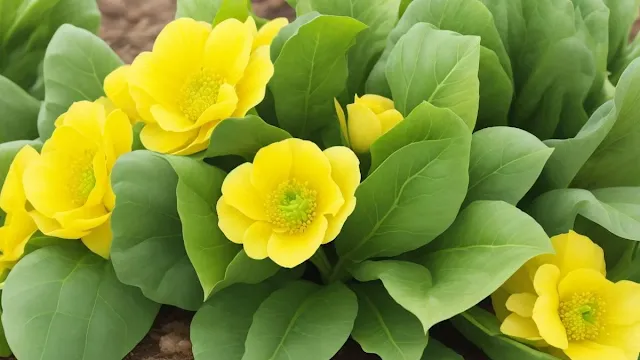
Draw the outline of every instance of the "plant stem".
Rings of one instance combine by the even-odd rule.
[[[333,283],[337,281],[342,281],[348,278],[348,274],[345,270],[345,263],[342,258],[340,258],[337,263],[333,270],[328,278],[328,283]]]
[[[323,282],[327,283],[332,273],[332,266],[325,253],[323,249],[321,248],[311,257],[311,261],[316,267],[319,271],[321,275]]]

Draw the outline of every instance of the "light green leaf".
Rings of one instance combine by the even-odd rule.
[[[222,0],[222,2],[216,13],[213,23],[214,26],[227,19],[234,18],[238,20],[243,22],[247,19],[250,14],[251,6],[251,2],[248,0]]]
[[[636,0],[603,0],[610,11],[609,20],[609,41],[608,62],[610,66],[609,70],[615,74],[618,70],[621,74],[624,69],[616,66],[617,62],[624,57],[627,50],[629,35],[638,14],[638,8],[640,5],[640,1]]]
[[[354,213],[349,217],[335,243],[340,259],[338,269],[350,261],[358,262],[375,257],[392,257],[418,248],[428,243],[445,230],[453,221],[459,210],[465,195],[468,184],[468,160],[471,136],[466,126],[461,119],[456,117],[456,127],[432,130],[435,138],[410,144],[391,154],[359,187],[356,192],[358,202]],[[447,138],[437,138],[442,134],[451,134]],[[434,120],[433,124],[443,124]]]
[[[144,337],[149,330],[159,309],[159,305],[145,298],[138,289],[122,284],[117,279],[111,263],[90,252],[77,241],[66,246],[46,247],[25,256],[12,270],[5,284],[2,296],[3,313],[2,318],[8,341],[16,357],[22,360],[80,360],[84,359],[101,360],[121,360]]]
[[[103,86],[104,78],[112,71],[123,63],[109,46],[91,32],[69,25],[63,25],[55,34],[48,48],[44,61],[45,91],[45,99],[38,118],[38,129],[41,139],[48,140],[54,129],[54,122],[61,114],[65,112],[73,102],[84,100],[93,101],[104,95]]]
[[[216,294],[202,306],[195,315],[191,324],[191,340],[193,344],[193,352],[195,360],[221,359],[228,360],[241,360],[245,350],[245,343],[249,329],[253,321],[253,316],[261,304],[275,289],[272,284],[263,283],[256,285],[237,285]]]
[[[8,357],[12,355],[12,353],[11,349],[10,349],[5,336],[4,328],[0,322],[0,357]],[[2,314],[1,306],[0,307],[0,318]],[[2,293],[0,291],[0,297]]]
[[[333,101],[344,89],[348,73],[346,54],[349,48],[353,45],[356,35],[367,27],[360,22],[348,17],[321,15],[299,28],[297,32],[287,40],[274,64],[275,72],[269,84],[270,89],[274,96],[276,112],[280,126],[296,137],[308,138],[312,132],[319,130],[335,120],[335,109]]]
[[[459,355],[455,352],[436,340],[430,337],[428,345],[425,351],[421,360],[464,360],[462,356]]]
[[[520,129],[507,127],[494,127],[475,132],[472,137],[469,174],[470,178],[469,188],[465,202],[467,204],[477,200],[500,200],[515,205],[523,198],[536,181],[552,151],[534,136]]]
[[[427,292],[427,297],[414,305],[421,306],[421,311],[412,310],[421,320],[426,329],[435,324],[467,310],[495,291],[500,286],[527,261],[535,256],[553,252],[550,240],[542,228],[530,217],[512,205],[499,201],[478,201],[473,203],[460,213],[453,225],[443,234],[426,247],[413,254],[416,261],[430,270],[434,284]]]
[[[429,299],[429,291],[432,286],[432,278],[428,269],[421,265],[405,261],[391,260],[385,260],[381,261],[366,261],[356,265],[350,270],[356,279],[363,282],[381,280],[389,295],[400,305],[412,313],[419,319],[428,319],[428,314],[424,305],[425,300]],[[422,323],[423,329],[421,329],[425,335],[432,324],[428,323]]]
[[[348,16],[357,19],[369,27],[367,30],[361,32],[356,39],[356,43],[348,53],[348,62],[349,74],[347,86],[350,100],[355,94],[364,95],[364,83],[376,60],[385,48],[387,37],[396,24],[400,7],[400,0],[371,0],[367,1],[353,0],[307,0],[311,9],[323,14],[332,15]]]
[[[614,234],[623,238],[640,241],[640,188],[630,188],[609,188],[590,191],[581,189],[561,189],[548,192],[537,198],[532,204],[528,212],[540,223],[550,236],[565,233],[574,228],[576,216],[580,215],[598,224]]]
[[[178,0],[177,3],[176,19],[185,17],[208,23],[212,23],[220,6],[220,5],[223,0]]]
[[[116,206],[112,215],[113,241],[111,251],[111,256],[118,277],[123,283],[139,287],[147,297],[159,303],[172,305],[189,310],[197,310],[203,302],[204,295],[195,271],[186,253],[182,232],[182,228],[177,209],[176,189],[178,184],[178,177],[171,166],[162,155],[146,151],[135,151],[119,158],[112,172],[112,185],[116,198]]]
[[[297,34],[300,27],[308,23],[312,20],[321,15],[317,12],[310,12],[303,15],[299,14],[295,20],[280,30],[277,36],[273,39],[270,49],[271,59],[274,64],[282,50],[283,47],[288,40],[293,36]]]
[[[241,360],[286,360],[295,359],[318,360],[328,360],[335,355],[347,340],[353,328],[358,306],[356,297],[345,285],[338,283],[323,287],[307,282],[293,282],[272,294],[261,304],[254,316],[245,344],[246,351]]]
[[[291,137],[287,132],[274,126],[268,124],[256,116],[250,115],[244,118],[234,118],[228,119],[220,123],[214,130],[211,137],[209,148],[205,151],[204,156],[208,158],[213,157],[229,155],[235,155],[242,156],[246,161],[251,161],[259,149],[271,144]]]
[[[386,360],[420,360],[428,341],[428,336],[424,333],[418,320],[410,313],[397,304],[386,292],[382,285],[373,284],[356,284],[351,287],[358,297],[358,315],[355,322],[352,336],[360,345],[365,352],[375,354]]]
[[[449,108],[464,120],[470,129],[474,128],[478,112],[479,90],[478,72],[480,51],[480,38],[475,36],[463,36],[449,31],[439,30],[431,25],[420,23],[413,26],[400,40],[389,56],[386,66],[386,75],[397,109],[406,116],[417,106],[424,101],[439,107]]]
[[[0,144],[3,143],[16,140],[31,140],[38,137],[37,124],[37,119],[40,106],[40,102],[33,98],[18,86],[6,78],[0,75],[0,91],[3,95],[0,99]]]
[[[498,321],[493,315],[478,307],[474,307],[468,311],[452,319],[454,326],[469,340],[481,349],[489,356],[491,360],[511,360],[515,359],[526,360],[558,360],[557,358],[546,353],[540,352],[528,346],[511,339],[501,334]]]
[[[34,148],[39,151],[42,145],[42,143],[38,140],[19,140],[0,144],[0,189],[5,180],[11,164],[14,158],[17,154],[23,147],[28,145]]]

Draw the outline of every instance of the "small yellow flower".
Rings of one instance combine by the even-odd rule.
[[[27,199],[34,209],[30,212],[40,231],[47,235],[68,239],[81,239],[90,250],[108,259],[112,237],[109,218],[115,205],[115,197],[110,184],[111,171],[117,158],[132,149],[132,129],[128,118],[122,110],[108,112],[101,103],[84,101],[73,104],[67,112],[59,117],[52,137],[44,144],[41,154],[28,164],[23,175],[24,188]]]
[[[217,204],[220,228],[229,240],[243,245],[248,256],[255,259],[270,258],[280,266],[292,268],[309,259],[321,246],[335,239],[349,215],[354,211],[356,203],[355,192],[361,178],[358,159],[352,151],[345,147],[335,147],[322,151],[312,142],[295,139],[289,139],[267,146],[258,152],[253,163],[246,163],[233,170],[223,182],[222,195]]]
[[[115,108],[118,108],[124,111],[132,123],[140,120],[140,116],[137,111],[135,102],[131,96],[129,89],[129,79],[131,75],[131,65],[123,65],[112,72],[105,78],[104,85],[104,89],[105,93]]]
[[[347,105],[348,123],[342,108],[339,103],[335,99],[335,105],[343,137],[354,151],[358,153],[367,153],[372,144],[380,137],[390,130],[401,121],[404,120],[402,114],[394,108],[394,104],[392,100],[386,98],[378,95],[365,95],[361,97],[356,96],[353,104]]]
[[[136,108],[146,125],[141,132],[141,141],[146,148],[157,152],[179,155],[189,155],[206,149],[215,126],[221,121],[230,117],[243,117],[252,108],[261,102],[265,96],[266,86],[274,71],[270,58],[269,43],[283,24],[281,20],[258,31],[253,18],[249,17],[245,23],[232,19],[225,20],[212,29],[209,24],[186,18],[176,20],[167,25],[157,38],[152,51],[140,54],[132,64],[129,80],[130,92],[136,104]]]
[[[25,146],[16,155],[10,167],[0,194],[0,207],[6,214],[4,225],[0,229],[0,274],[9,269],[23,256],[26,244],[31,237],[37,230],[36,225],[27,212],[27,202],[23,188],[22,179],[26,166],[39,156],[37,151],[29,146]]]
[[[640,309],[637,305],[640,300],[640,284],[628,281],[612,282],[606,279],[604,258],[602,249],[587,238],[572,231],[567,234],[556,236],[552,240],[556,254],[540,256],[530,261],[525,267],[525,271],[510,280],[510,284],[502,288],[502,293],[494,297],[494,307],[499,298],[506,299],[506,316],[502,322],[501,331],[507,335],[525,340],[552,352],[562,351],[570,360],[637,360],[640,350]],[[522,281],[520,288],[513,286],[518,278]],[[534,274],[530,278],[522,274]],[[508,293],[520,290],[526,292]]]

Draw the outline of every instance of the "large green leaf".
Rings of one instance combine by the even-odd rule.
[[[542,225],[549,235],[555,235],[565,233],[574,228],[576,216],[580,215],[598,224],[617,236],[627,239],[640,241],[640,188],[609,188],[590,191],[581,189],[560,189],[548,192],[537,198],[532,204],[528,212]]]
[[[216,24],[229,18],[235,18],[241,21],[245,21],[250,13],[251,5],[248,0],[177,0],[177,7],[176,18],[188,17],[200,21]]]
[[[499,201],[477,201],[467,207],[448,230],[429,245],[412,255],[415,260],[430,270],[433,284],[426,292],[426,297],[422,295],[423,290],[415,288],[412,296],[395,297],[397,301],[420,318],[425,329],[470,308],[495,291],[500,286],[527,261],[537,255],[553,252],[549,238],[535,220],[512,205]],[[406,291],[413,290],[407,286]],[[384,284],[388,289],[390,285]]]
[[[365,352],[376,354],[385,360],[420,360],[427,344],[428,337],[423,331],[419,322],[415,317],[400,306],[388,295],[383,287],[378,284],[358,284],[351,286],[358,299],[358,314],[353,328],[352,336],[360,345]]]
[[[116,206],[112,215],[113,242],[111,252],[112,260],[118,277],[123,283],[139,287],[147,297],[159,303],[172,305],[191,310],[197,310],[203,302],[204,295],[195,271],[187,255],[183,239],[181,222],[178,215],[176,190],[178,183],[178,178],[174,170],[162,155],[146,151],[135,151],[119,158],[112,172],[112,184],[116,199]]]
[[[335,121],[335,109],[333,101],[344,89],[348,73],[346,53],[353,44],[356,35],[367,27],[353,18],[327,15],[321,15],[300,27],[295,34],[286,41],[275,62],[275,73],[268,86],[274,95],[276,112],[280,126],[296,137],[307,138],[313,132]]]
[[[498,321],[493,315],[482,309],[476,307],[452,319],[454,326],[469,340],[484,351],[492,360],[512,360],[516,359],[525,360],[559,360],[555,357],[538,351],[501,334]]]
[[[435,106],[449,108],[464,120],[471,130],[475,127],[478,110],[478,96],[479,86],[478,73],[480,50],[480,38],[475,36],[464,36],[448,31],[440,30],[429,24],[420,23],[413,26],[398,42],[389,56],[386,66],[386,75],[396,107],[402,113],[406,116],[423,101],[427,101]]]
[[[609,43],[608,60],[610,67],[610,71],[614,73],[618,71],[621,73],[625,69],[616,66],[624,57],[627,52],[627,46],[630,32],[638,14],[638,8],[640,5],[640,0],[603,0],[610,10],[609,32]]]
[[[149,330],[159,309],[159,305],[145,298],[137,288],[122,284],[117,279],[111,263],[90,252],[78,242],[64,246],[45,247],[26,256],[13,268],[5,284],[2,299],[3,312],[2,321],[6,331],[7,339],[16,357],[22,360],[38,360],[42,359],[61,360],[121,360],[144,337]]]
[[[391,92],[385,74],[385,68],[391,52],[400,38],[410,30],[415,24],[423,22],[431,24],[442,30],[449,30],[465,35],[475,35],[481,37],[480,64],[479,63],[480,98],[478,121],[480,127],[506,124],[509,109],[513,93],[512,75],[510,61],[494,24],[493,17],[486,7],[478,0],[415,0],[407,8],[395,29],[391,32],[384,52],[372,71],[367,83],[367,91],[389,96]]]
[[[471,146],[470,165],[469,169],[470,177],[469,189],[465,200],[467,204],[477,200],[500,200],[515,205],[523,198],[536,181],[553,150],[549,148],[534,136],[520,129],[507,127],[495,127],[481,130],[473,134]]]
[[[311,9],[323,14],[332,15],[348,16],[356,19],[370,27],[358,35],[355,44],[348,53],[348,66],[349,72],[347,88],[351,100],[355,94],[364,94],[365,81],[375,62],[385,48],[387,37],[396,24],[400,7],[400,0],[371,0],[367,1],[355,0],[307,0]]]
[[[3,325],[0,322],[0,357],[8,357],[12,355],[12,352],[7,342]],[[0,304],[0,318],[2,315],[2,308]],[[2,292],[0,290],[0,297],[2,296]]]
[[[425,351],[421,360],[465,360],[455,352],[436,340],[431,338]]]
[[[285,44],[292,36],[296,35],[301,27],[321,15],[313,10],[302,15],[298,12],[297,18],[292,22],[280,30],[279,32],[272,42],[270,50],[271,58],[272,62],[276,61],[283,48]]]
[[[37,119],[40,106],[40,102],[33,98],[18,86],[6,78],[0,75],[0,93],[4,94],[0,98],[0,144],[3,143],[16,140],[31,140],[38,137],[37,124]]]
[[[392,257],[423,246],[440,234],[453,222],[466,193],[468,182],[468,161],[471,135],[463,121],[459,117],[449,118],[452,122],[447,124],[440,120],[431,119],[416,115],[413,121],[423,121],[434,126],[430,133],[428,125],[420,127],[426,131],[413,138],[412,133],[399,129],[409,137],[403,139],[398,135],[400,143],[410,144],[394,152],[379,166],[370,175],[357,189],[356,195],[358,202],[354,213],[349,217],[335,243],[340,259],[337,269],[353,261],[358,262],[375,257]],[[428,115],[429,105],[422,105]],[[426,140],[412,143],[412,140]]]
[[[353,328],[358,306],[356,296],[345,285],[338,283],[323,287],[307,282],[294,282],[270,295],[260,306],[255,314],[245,342],[246,351],[242,360],[286,360],[295,359],[318,360],[329,360],[334,356],[347,340]]]
[[[64,25],[56,32],[49,45],[44,61],[45,93],[45,99],[38,118],[38,129],[41,139],[46,140],[53,134],[55,120],[68,109],[73,102],[84,100],[93,101],[104,95],[103,86],[104,79],[109,73],[122,64],[122,62],[106,43],[89,31],[69,25]]]
[[[245,342],[255,313],[261,304],[274,290],[273,285],[266,283],[255,285],[236,285],[215,295],[205,303],[195,315],[191,324],[191,340],[193,344],[193,352],[195,360],[221,359],[228,360],[241,360],[245,351]]]
[[[572,184],[573,187],[590,189],[595,188],[626,186],[640,186],[640,142],[640,124],[637,120],[636,114],[640,113],[640,104],[638,100],[640,89],[640,58],[631,64],[624,73],[617,86],[614,99],[615,113],[608,116],[615,116],[613,127],[577,175]]]
[[[205,152],[204,157],[213,157],[231,155],[237,155],[242,157],[248,161],[252,161],[258,150],[272,143],[280,141],[291,137],[287,132],[265,122],[257,116],[250,115],[244,118],[234,118],[228,119],[220,123],[214,130],[212,134],[209,147]]]
[[[222,171],[201,161],[185,157],[166,157],[178,175],[177,194],[177,207],[181,222],[185,248],[188,256],[195,269],[203,289],[205,300],[215,292],[236,282],[258,283],[276,273],[279,267],[269,260],[258,261],[250,259],[241,250],[241,246],[229,241],[218,227],[218,216],[216,210],[216,204],[221,195],[221,186],[226,174]]]

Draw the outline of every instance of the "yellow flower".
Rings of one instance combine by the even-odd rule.
[[[262,46],[270,46],[274,38],[278,35],[279,31],[289,23],[287,18],[280,17],[268,22],[261,27],[259,31],[254,32],[255,36],[253,46],[254,50]]]
[[[53,135],[44,145],[40,154],[26,167],[23,178],[26,197],[35,210],[30,212],[40,231],[47,235],[68,239],[81,239],[90,250],[108,259],[112,236],[109,219],[115,204],[115,197],[110,184],[111,171],[117,158],[132,149],[132,129],[129,120],[123,111],[119,110],[108,112],[101,103],[84,101],[73,104],[67,112],[59,117]]]
[[[510,336],[523,339],[539,346],[545,346],[547,351],[556,352],[560,349],[570,360],[637,360],[640,350],[640,309],[637,305],[640,301],[640,284],[628,281],[612,282],[605,278],[605,264],[602,249],[587,238],[572,231],[567,234],[556,236],[552,240],[556,254],[537,257],[528,264],[528,274],[534,268],[532,282],[533,292],[513,293],[507,296],[506,307],[509,313],[502,323],[501,331]],[[503,288],[503,294],[509,292]],[[522,276],[523,281],[528,279]]]
[[[132,64],[129,81],[130,91],[142,119],[146,124],[141,133],[141,141],[146,148],[157,152],[184,155],[196,153],[207,148],[213,128],[221,121],[230,117],[242,117],[263,100],[267,83],[273,75],[274,69],[270,59],[269,45],[253,47],[272,40],[274,25],[270,25],[260,37],[254,21],[250,16],[245,23],[232,19],[225,20],[212,29],[209,24],[186,18],[176,20],[166,26],[157,38],[152,51],[140,54]]]
[[[104,89],[105,93],[115,108],[118,108],[124,111],[127,115],[132,123],[140,120],[140,116],[137,111],[135,102],[131,96],[129,89],[129,80],[131,72],[131,65],[123,65],[112,72],[105,78],[104,85]]]
[[[401,121],[404,120],[402,114],[394,108],[393,101],[378,95],[365,95],[361,97],[356,96],[353,104],[347,105],[348,119],[348,123],[343,110],[339,103],[335,99],[335,105],[339,120],[342,134],[344,138],[352,149],[358,153],[367,153],[371,145],[380,137],[390,130]]]
[[[37,230],[36,225],[27,212],[27,202],[23,188],[22,180],[25,169],[28,164],[38,157],[37,151],[29,146],[25,146],[16,155],[10,167],[0,194],[0,207],[6,214],[4,225],[0,229],[0,274],[9,269],[23,256],[26,244],[31,237]]]
[[[356,203],[355,192],[360,180],[359,161],[353,152],[345,147],[335,147],[322,151],[312,142],[295,139],[289,139],[267,146],[258,152],[253,163],[246,163],[233,170],[227,177],[222,186],[222,195],[217,204],[220,228],[229,240],[243,245],[248,256],[255,259],[263,259],[268,257],[281,266],[291,268],[300,264],[311,257],[321,246],[335,239],[349,215],[354,211]]]

